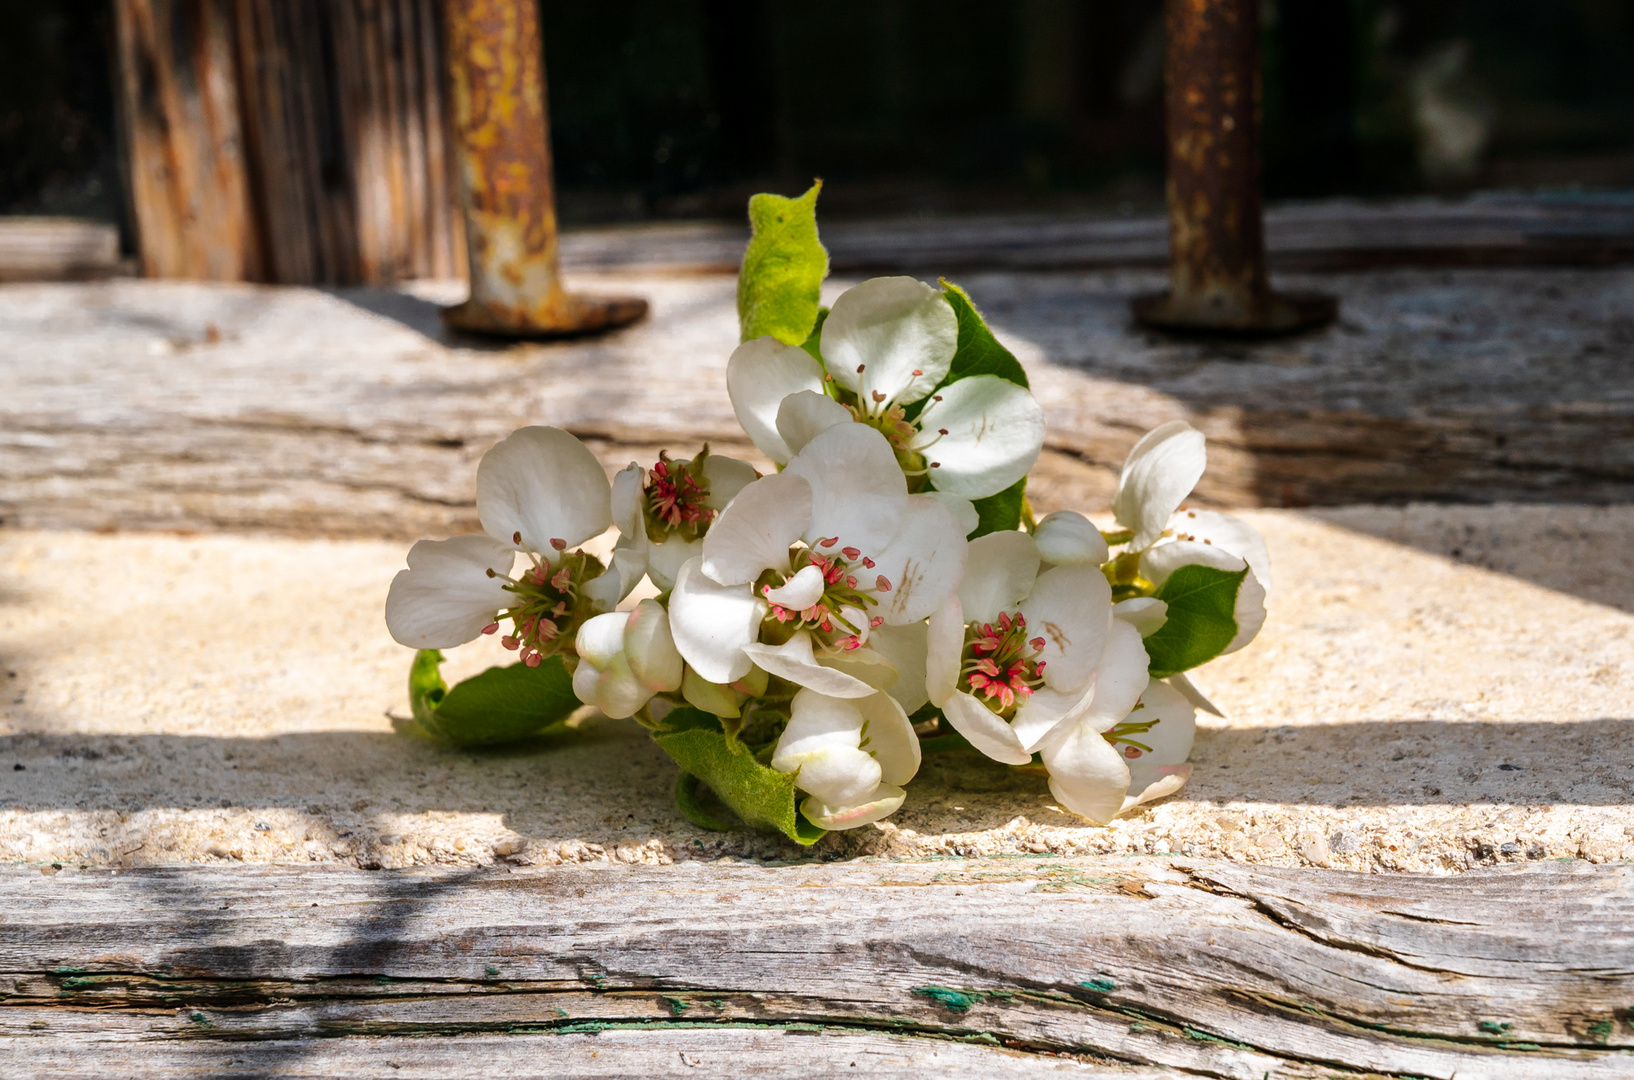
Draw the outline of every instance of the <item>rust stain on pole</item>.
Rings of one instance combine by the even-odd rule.
[[[537,0],[446,0],[446,14],[452,109],[463,190],[470,275],[470,299],[443,312],[445,321],[456,328],[485,333],[524,336],[550,336],[591,332],[632,323],[647,312],[647,302],[637,298],[572,295],[561,284],[542,47]]]
[[[1337,314],[1336,300],[1322,295],[1273,293],[1267,278],[1260,185],[1260,128],[1259,0],[1167,0],[1165,94],[1167,134],[1167,191],[1171,244],[1171,289],[1166,293],[1136,298],[1132,307],[1139,321],[1164,328],[1259,334],[1291,332],[1330,321]]]

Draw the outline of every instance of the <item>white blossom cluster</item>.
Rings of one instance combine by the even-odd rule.
[[[905,276],[868,280],[841,295],[822,325],[820,353],[762,336],[738,347],[727,366],[728,391],[742,428],[777,469],[763,476],[748,463],[709,453],[631,465],[611,479],[578,439],[554,427],[517,430],[481,459],[476,502],[485,534],[417,542],[391,588],[385,615],[394,639],[415,649],[447,649],[499,631],[527,666],[560,656],[580,700],[615,718],[634,717],[658,731],[673,711],[687,706],[720,719],[723,730],[760,743],[762,763],[793,778],[804,817],[823,829],[850,829],[898,810],[920,765],[922,737],[947,742],[950,731],[998,762],[1044,770],[1060,805],[1100,824],[1139,803],[1176,792],[1187,779],[1199,696],[1181,673],[1154,679],[1147,641],[1169,621],[1164,582],[1192,565],[1239,575],[1231,636],[1216,652],[1241,649],[1260,629],[1270,574],[1265,544],[1249,525],[1220,513],[1180,509],[1205,469],[1204,436],[1182,421],[1162,425],[1137,442],[1123,468],[1106,532],[1075,511],[1021,517],[1020,527],[982,532],[977,504],[1013,489],[1035,464],[1045,439],[1044,413],[1026,386],[989,373],[948,381],[960,327],[944,293]],[[615,526],[619,539],[606,564],[582,546]],[[657,597],[626,601],[645,577]]]

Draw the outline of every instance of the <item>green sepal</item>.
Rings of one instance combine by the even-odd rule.
[[[1027,478],[1024,476],[1009,487],[993,495],[972,501],[972,505],[978,514],[978,524],[966,539],[973,539],[993,532],[1014,530],[1020,527],[1026,500],[1025,493]]]
[[[1149,669],[1152,678],[1162,678],[1197,667],[1221,654],[1239,632],[1234,612],[1237,595],[1248,569],[1232,572],[1197,564],[1181,566],[1169,576],[1153,595],[1167,605],[1167,621],[1143,641],[1150,660]]]
[[[828,254],[819,241],[816,220],[816,204],[822,181],[817,181],[806,193],[794,199],[767,193],[751,196],[748,209],[752,235],[744,254],[738,285],[739,339],[746,342],[767,334],[788,345],[800,345],[809,339],[818,320],[820,286],[828,272]]]
[[[674,797],[677,807],[685,818],[693,824],[710,831],[733,831],[740,827],[740,822],[716,816],[704,803],[706,787],[699,778],[683,770],[678,776],[674,790]]]
[[[716,717],[690,706],[674,710],[663,719],[665,730],[653,733],[655,741],[681,768],[711,790],[747,826],[778,832],[803,845],[813,844],[826,833],[799,813],[793,777],[758,762],[748,747],[722,730]],[[689,820],[695,820],[683,800],[680,784],[676,790],[678,806]],[[718,827],[694,821],[707,829]]]
[[[532,669],[523,664],[491,668],[448,689],[439,669],[444,656],[438,650],[418,650],[408,677],[412,716],[432,734],[460,746],[494,745],[521,740],[563,723],[581,704],[572,690],[571,679],[560,657],[551,657]]]
[[[964,378],[979,375],[995,375],[1024,387],[1030,386],[1022,365],[992,334],[981,315],[962,288],[942,279],[943,295],[955,313],[958,325],[957,347],[947,375],[940,385],[946,385]]]

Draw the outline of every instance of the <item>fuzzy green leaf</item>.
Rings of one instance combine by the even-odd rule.
[[[945,385],[967,377],[986,374],[995,375],[1024,387],[1030,386],[1022,365],[992,334],[981,315],[962,288],[943,279],[944,297],[955,312],[958,325],[957,347],[948,374],[941,385]]]
[[[675,802],[682,815],[693,824],[710,831],[732,831],[740,827],[738,821],[717,816],[707,804],[707,789],[696,776],[684,771],[678,775],[674,791]]]
[[[1175,570],[1154,595],[1167,604],[1167,622],[1143,642],[1150,659],[1149,671],[1153,678],[1163,678],[1198,666],[1219,655],[1237,634],[1238,626],[1234,616],[1236,598],[1248,568],[1233,573],[1201,565],[1187,565]]]
[[[571,680],[560,657],[551,657],[534,669],[522,664],[491,668],[448,689],[438,669],[444,658],[437,650],[419,650],[411,667],[409,685],[412,711],[415,719],[431,733],[461,746],[495,745],[524,739],[563,722],[581,705],[572,689]]]
[[[766,193],[753,195],[748,203],[752,236],[745,251],[738,284],[738,309],[742,342],[769,335],[788,345],[802,345],[811,335],[818,319],[820,286],[828,272],[828,255],[818,239],[816,204],[821,185],[819,180],[805,194],[793,199]]]
[[[826,833],[799,814],[793,777],[761,764],[744,744],[728,736],[711,716],[688,706],[668,714],[663,722],[668,730],[654,733],[655,741],[683,770],[705,785],[748,826],[779,832],[803,845],[813,844]],[[682,788],[677,786],[677,800],[685,816],[705,827],[717,827],[694,819],[688,808],[697,806],[695,797],[682,803]],[[687,794],[697,796],[695,788]]]
[[[978,526],[969,534],[968,539],[973,539],[993,532],[1014,530],[1019,527],[1025,500],[1026,477],[1022,477],[1015,484],[993,495],[971,502],[979,517]]]

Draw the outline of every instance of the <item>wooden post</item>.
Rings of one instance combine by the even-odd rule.
[[[446,5],[452,111],[463,191],[471,292],[468,301],[443,312],[450,326],[476,332],[523,336],[545,336],[583,333],[625,325],[645,315],[647,303],[639,298],[568,295],[561,283],[542,48],[536,0],[448,0]]]
[[[116,0],[122,127],[129,154],[130,200],[146,276],[232,281],[261,279],[263,264],[256,229],[240,118],[230,0]]]
[[[1171,288],[1165,293],[1135,298],[1132,308],[1139,321],[1162,328],[1259,334],[1292,332],[1333,320],[1338,309],[1334,298],[1316,295],[1278,295],[1271,290],[1267,276],[1260,185],[1260,130],[1259,0],[1166,0],[1166,53],[1167,191],[1171,246]]]

